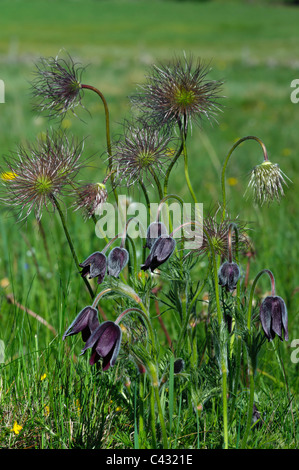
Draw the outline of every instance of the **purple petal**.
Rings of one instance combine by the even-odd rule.
[[[265,335],[268,339],[269,340],[273,339],[273,334],[271,331],[271,318],[272,314],[271,305],[271,297],[266,297],[262,303],[260,309],[260,318],[263,330],[264,330]]]
[[[118,277],[121,271],[126,265],[128,263],[129,255],[127,250],[123,248],[118,247],[114,247],[109,254],[107,262],[108,266],[108,275],[112,275],[114,277]]]
[[[94,318],[97,318],[97,311],[93,307],[87,306],[80,312],[70,326],[66,331],[63,336],[63,340],[68,336],[70,336],[78,333],[83,331],[84,330],[88,327],[90,321],[95,322]]]

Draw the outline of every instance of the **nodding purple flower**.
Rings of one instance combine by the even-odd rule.
[[[114,247],[111,251],[108,256],[107,265],[108,263],[107,271],[108,275],[110,275],[114,277],[118,277],[123,268],[125,267],[128,262],[129,258],[129,256],[128,251],[124,248],[118,247]]]
[[[99,325],[97,310],[91,306],[87,306],[80,312],[70,326],[66,331],[63,336],[63,341],[67,336],[71,336],[81,332],[83,341],[86,342],[93,332]]]
[[[156,268],[168,260],[168,259],[172,254],[175,248],[176,244],[175,240],[170,236],[160,236],[155,242],[152,247],[151,251],[145,262],[140,268],[145,271],[145,270],[150,269],[152,273]]]
[[[115,364],[117,357],[119,353],[122,335],[119,325],[112,321],[106,321],[101,324],[98,327],[92,334],[87,341],[84,347],[81,352],[81,355],[85,353],[87,349],[92,348],[92,351],[89,363],[92,365],[99,361],[101,357],[103,360],[102,367],[103,371],[106,371]]]
[[[145,247],[151,249],[156,240],[161,236],[167,235],[167,230],[165,225],[161,222],[157,221],[158,222],[152,222],[149,226],[147,230],[147,234],[146,243]]]
[[[260,308],[260,318],[261,322],[265,335],[269,341],[273,340],[276,334],[278,335],[281,341],[283,341],[283,333],[284,335],[284,340],[287,341],[288,339],[288,318],[287,309],[284,301],[281,297],[277,296],[267,296],[263,301]]]
[[[218,273],[218,281],[220,286],[222,287],[226,287],[226,290],[232,292],[236,287],[238,281],[240,277],[240,270],[237,264],[233,262],[224,262],[220,267]]]
[[[81,276],[84,277],[89,276],[89,279],[97,277],[98,279],[97,281],[100,285],[103,281],[106,273],[107,265],[107,260],[106,255],[100,252],[96,252],[91,255],[83,262],[79,266],[83,268],[81,272]]]

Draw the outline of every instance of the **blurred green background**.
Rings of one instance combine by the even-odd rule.
[[[112,136],[119,133],[123,119],[130,116],[131,111],[128,96],[135,92],[138,83],[142,83],[149,66],[160,61],[166,61],[185,52],[211,63],[212,69],[210,79],[224,79],[225,108],[219,119],[219,125],[204,124],[202,129],[194,127],[189,144],[190,175],[199,200],[204,203],[204,214],[215,208],[220,198],[220,171],[226,154],[237,138],[247,135],[256,135],[266,143],[270,159],[278,164],[292,181],[280,206],[257,208],[243,197],[251,168],[262,161],[262,153],[258,143],[251,141],[239,147],[231,158],[227,171],[230,215],[250,222],[257,256],[252,268],[252,277],[262,268],[270,268],[276,276],[278,294],[285,298],[289,309],[291,339],[298,337],[299,256],[298,243],[299,218],[298,207],[299,162],[298,153],[299,106],[290,102],[291,81],[299,77],[299,40],[298,36],[299,8],[290,4],[275,2],[186,1],[74,0],[0,0],[0,78],[5,82],[5,103],[0,105],[0,155],[6,155],[16,150],[18,144],[33,140],[50,125],[54,127],[59,124],[33,112],[29,86],[35,61],[41,56],[56,56],[63,48],[77,61],[87,66],[82,80],[101,89],[107,99],[110,109]],[[29,246],[34,246],[37,265],[42,270],[42,244],[30,224],[17,226],[13,217],[1,210],[0,280],[7,278],[14,280],[14,289],[21,299],[31,294],[30,306],[37,309],[43,305],[45,315],[57,326],[56,311],[36,288],[36,299],[31,291],[36,269]],[[86,93],[84,103],[89,111],[79,110],[81,120],[69,115],[62,124],[80,139],[87,136],[85,156],[93,156],[91,169],[85,178],[100,181],[105,170],[105,162],[101,157],[105,149],[105,125],[102,105],[95,95]],[[54,234],[62,241],[53,245],[50,265],[45,270],[49,276],[54,276],[51,286],[63,286],[65,279],[72,286],[73,266],[59,226]],[[93,227],[79,221],[72,233],[81,260],[100,246],[94,234]],[[175,192],[187,200],[189,198],[180,162],[170,180],[170,191]],[[49,236],[52,221],[45,216]],[[84,303],[77,291],[75,296],[80,306]],[[132,193],[136,200],[141,196]],[[266,279],[264,288],[269,289]]]

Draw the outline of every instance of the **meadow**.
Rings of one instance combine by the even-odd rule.
[[[251,169],[262,162],[262,152],[256,142],[246,141],[236,149],[228,165],[226,175],[227,197],[230,218],[248,222],[255,255],[250,262],[250,280],[261,270],[267,268],[275,274],[277,292],[286,302],[289,318],[289,342],[265,342],[258,359],[254,399],[262,418],[260,425],[250,430],[245,447],[251,449],[294,449],[298,447],[298,361],[294,340],[299,339],[298,316],[299,276],[298,218],[299,178],[298,145],[299,105],[291,101],[291,81],[299,77],[299,8],[270,3],[145,1],[45,0],[0,0],[0,78],[5,84],[5,103],[0,103],[0,136],[1,162],[22,145],[44,134],[50,125],[56,129],[60,122],[33,111],[30,84],[36,61],[41,57],[54,57],[63,49],[84,66],[84,82],[99,88],[109,103],[111,135],[118,138],[123,120],[130,117],[131,107],[128,97],[136,92],[137,84],[143,83],[150,66],[186,53],[211,64],[210,79],[223,81],[224,106],[216,124],[194,125],[188,146],[190,178],[198,200],[203,203],[204,217],[213,214],[221,201],[221,170],[228,151],[237,140],[245,136],[257,136],[266,144],[270,161],[276,162],[291,181],[280,203],[260,207],[244,196]],[[121,351],[115,366],[106,372],[90,367],[87,355],[79,356],[82,342],[79,336],[62,341],[62,335],[78,313],[89,301],[89,295],[74,265],[58,214],[44,212],[41,227],[32,214],[26,221],[17,222],[15,214],[0,204],[0,338],[3,351],[0,367],[0,448],[21,449],[104,449],[163,448],[163,440],[159,425],[154,432],[149,389],[126,350]],[[151,314],[161,350],[160,373],[169,370],[167,382],[161,383],[160,398],[169,447],[173,449],[218,449],[224,447],[222,412],[218,383],[212,382],[216,371],[205,366],[205,320],[198,327],[195,336],[198,371],[198,395],[194,398],[190,348],[180,352],[186,364],[184,371],[176,376],[172,367],[176,358],[163,333],[153,301]],[[83,109],[78,109],[78,117],[70,113],[62,120],[61,126],[80,140],[85,139],[84,153],[89,163],[80,176],[82,180],[95,183],[103,180],[106,169],[105,117],[101,101],[94,94],[85,92]],[[248,383],[246,362],[240,370],[240,389],[234,400],[234,408],[228,403],[228,448],[242,448],[247,419]],[[80,261],[105,245],[96,235],[93,222],[83,220],[79,213],[67,209],[67,223]],[[169,192],[187,201],[191,199],[185,179],[183,160],[178,160],[169,182]],[[165,305],[161,304],[163,321],[175,344],[177,325]],[[100,305],[106,317],[114,319],[116,315],[114,303],[104,298]],[[194,270],[194,284],[203,281],[204,257]],[[268,280],[262,278],[256,293],[259,299],[270,290]],[[205,302],[197,303],[197,318],[206,318]],[[143,195],[133,187],[128,194],[134,201],[143,201]],[[114,199],[110,188],[109,199]]]

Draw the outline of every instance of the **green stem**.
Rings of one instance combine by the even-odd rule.
[[[81,268],[80,267],[79,263],[73,243],[67,227],[66,221],[62,210],[58,201],[54,195],[52,195],[52,198],[55,205],[58,211],[61,220],[65,235],[67,239],[74,261],[79,272]],[[87,279],[83,278],[84,281],[90,294],[92,299],[94,298],[94,293]]]
[[[153,447],[151,448],[156,449],[157,447],[156,433],[155,412],[155,396],[153,388],[153,386],[150,391],[150,422],[152,433]]]
[[[223,165],[221,178],[222,194],[223,205],[222,222],[225,218],[226,212],[226,191],[225,178],[226,168],[229,160],[232,154],[237,147],[243,142],[247,140],[254,140],[258,142],[261,146],[263,150],[264,156],[264,161],[268,160],[268,157],[265,145],[264,144],[258,137],[254,136],[247,136],[238,140],[231,148],[227,155]]]
[[[226,364],[222,363],[222,385],[223,405],[223,420],[224,440],[224,448],[228,450],[228,419],[227,398],[227,369]]]
[[[147,190],[143,182],[144,181],[139,180],[139,183],[143,192],[146,202],[149,214],[151,213],[150,206],[150,201]]]
[[[200,289],[196,292],[188,306],[187,314],[185,318],[184,322],[180,331],[180,334],[177,343],[176,353],[180,356],[180,351],[182,346],[181,343],[184,338],[185,334],[187,330],[188,323],[189,321],[192,308],[201,292],[202,292],[210,273],[210,265],[209,265],[206,276],[204,280]]]
[[[250,364],[249,368],[250,382],[249,396],[247,414],[247,420],[244,435],[241,444],[241,448],[244,449],[246,445],[249,433],[251,428],[252,422],[253,409],[254,399],[254,372]]]
[[[241,365],[241,359],[242,345],[240,337],[236,337],[236,344],[237,342],[236,349],[236,363],[234,376],[233,389],[231,407],[230,415],[230,419],[234,418],[233,417],[233,414],[235,410],[235,404],[236,400],[239,381]]]
[[[196,198],[194,190],[193,190],[189,175],[188,168],[188,157],[186,143],[186,136],[184,131],[182,128],[181,132],[181,136],[183,145],[184,163],[184,167],[185,177],[187,184],[188,188],[194,202],[195,203],[197,203],[197,198]]]
[[[163,193],[161,185],[159,180],[157,176],[154,171],[151,171],[151,173],[153,177],[156,184],[160,200],[163,198]]]
[[[140,373],[139,380],[139,411],[138,409],[139,417],[139,436],[140,448],[144,448],[145,441],[144,424],[144,417],[143,419],[144,411],[144,405],[143,407],[144,399],[144,375]]]
[[[165,422],[162,410],[160,398],[159,393],[159,388],[158,367],[156,355],[155,340],[154,332],[146,309],[141,301],[138,302],[141,308],[142,309],[133,307],[127,309],[119,315],[115,322],[118,324],[123,318],[127,314],[133,311],[137,312],[141,317],[147,325],[150,339],[151,347],[151,354],[153,358],[153,363],[149,363],[147,369],[149,374],[151,378],[152,384],[154,391],[156,403],[158,410],[159,419],[162,433],[163,448],[168,449],[168,442]],[[135,296],[133,300],[136,300]]]
[[[181,154],[183,150],[183,143],[182,143],[179,148],[176,154],[173,158],[166,172],[165,178],[164,181],[164,196],[167,196],[168,190],[168,183],[170,175],[171,172],[173,167],[177,161]]]
[[[100,90],[95,87],[89,85],[83,84],[81,84],[81,88],[90,90],[96,93],[101,99],[104,106],[105,113],[106,129],[106,136],[107,150],[109,159],[108,161],[109,171],[112,172],[111,175],[111,181],[116,203],[118,202],[118,196],[116,190],[114,186],[114,179],[112,167],[111,141],[110,136],[110,125],[109,110],[107,102],[103,94]]]
[[[154,389],[155,396],[158,409],[158,412],[160,424],[162,432],[162,436],[163,446],[164,449],[168,449],[168,441],[167,436],[165,423],[163,414],[161,404],[159,393],[159,389],[158,386],[155,386]]]

